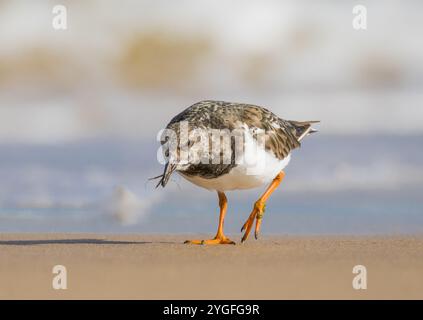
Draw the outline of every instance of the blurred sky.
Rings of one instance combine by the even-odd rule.
[[[303,147],[295,153],[285,183],[269,203],[267,233],[398,233],[423,231],[423,206],[420,194],[423,188],[423,53],[421,1],[268,1],[111,1],[89,0],[57,1],[3,0],[0,6],[0,231],[29,231],[34,230],[179,232],[214,231],[217,216],[215,195],[196,188],[176,177],[169,188],[157,191],[147,179],[163,170],[156,160],[156,135],[174,115],[199,100],[212,99],[252,103],[265,106],[283,118],[297,120],[321,120],[320,133],[305,140]],[[238,230],[261,190],[231,193],[233,213],[230,230]],[[356,30],[352,28],[353,6],[362,3],[367,7],[367,30]],[[58,3],[67,7],[68,30],[54,30],[52,9]],[[199,204],[188,201],[194,191]]]

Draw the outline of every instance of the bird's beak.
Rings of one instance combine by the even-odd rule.
[[[157,188],[160,184],[163,187],[165,187],[169,180],[172,174],[176,169],[177,165],[173,163],[169,163],[168,161],[165,166],[163,175],[157,186]]]

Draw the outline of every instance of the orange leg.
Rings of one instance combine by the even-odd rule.
[[[258,234],[260,229],[262,219],[265,209],[266,201],[274,191],[279,186],[285,175],[282,170],[274,179],[270,185],[266,190],[262,196],[255,202],[253,209],[249,217],[243,226],[241,232],[245,230],[245,232],[242,238],[241,242],[246,241],[249,235],[256,218],[255,236],[256,240],[258,238]]]
[[[219,224],[216,236],[212,239],[206,240],[188,240],[184,243],[193,244],[235,244],[235,242],[234,242],[225,236],[223,231],[224,221],[227,209],[227,199],[224,193],[219,191],[218,190],[219,203],[220,211]]]

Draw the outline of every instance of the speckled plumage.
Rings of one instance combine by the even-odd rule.
[[[311,125],[314,121],[301,122],[285,120],[280,118],[270,111],[265,108],[255,105],[240,103],[234,103],[221,101],[206,100],[197,103],[189,107],[173,118],[167,126],[167,129],[171,129],[179,134],[179,124],[183,121],[188,123],[189,131],[197,128],[206,129],[225,129],[232,130],[245,128],[260,129],[266,131],[265,140],[265,149],[281,161],[289,156],[292,150],[300,146],[300,140],[308,133],[313,132]],[[236,166],[233,155],[231,163],[225,164],[221,163],[217,164],[192,164],[185,166],[182,173],[188,176],[199,176],[206,179],[212,179],[227,174]],[[159,183],[164,187],[168,180],[170,175],[177,168],[166,165],[164,173]],[[232,151],[232,155],[234,154],[234,142],[232,141],[231,145]]]

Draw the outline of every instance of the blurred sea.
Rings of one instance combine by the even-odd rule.
[[[81,232],[212,232],[218,217],[217,198],[213,192],[198,188],[175,175],[166,189],[154,189],[154,182],[149,182],[148,178],[159,174],[163,168],[156,161],[157,144],[145,141],[115,141],[109,140],[48,146],[2,145],[0,165],[1,188],[0,231],[5,232],[39,231],[48,232],[58,231]],[[271,198],[268,204],[263,229],[266,233],[313,234],[417,233],[423,231],[423,199],[421,195],[423,184],[423,151],[421,147],[422,136],[396,136],[388,135],[366,136],[335,136],[316,134],[305,141],[300,149],[295,151],[284,182]],[[228,232],[237,232],[249,213],[254,202],[263,190],[255,189],[241,192],[229,192],[229,211],[226,224]],[[116,197],[114,190],[117,185],[136,195],[136,202],[128,205],[122,197]],[[116,216],[116,210],[126,210],[127,217]]]

